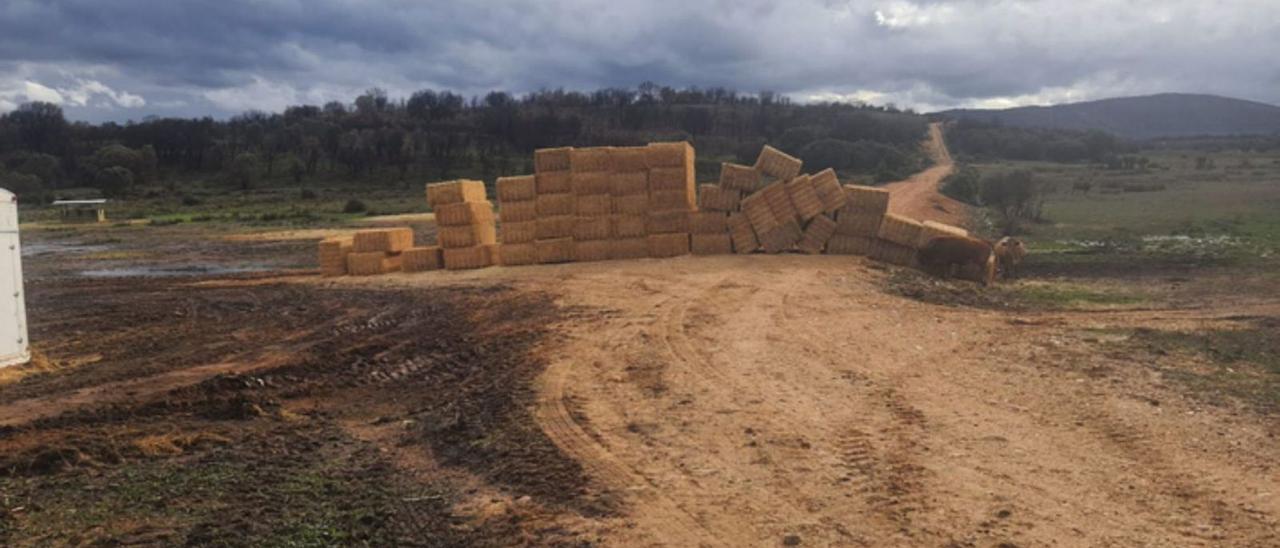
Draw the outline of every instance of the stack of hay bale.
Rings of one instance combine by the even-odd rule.
[[[757,235],[750,221],[742,209],[743,200],[761,188],[761,174],[754,166],[748,166],[732,163],[722,163],[719,184],[719,192],[732,194],[730,198],[719,198],[728,201],[736,201],[737,205],[728,216],[727,223],[734,251],[740,254],[752,253],[759,249],[760,245]]]
[[[634,259],[648,257],[647,220],[649,209],[649,176],[647,147],[630,147],[617,154],[610,180],[611,209],[609,239],[609,259]]]
[[[536,241],[537,237],[537,205],[536,176],[499,177],[495,184],[499,208],[499,234],[501,242],[499,245],[501,265],[524,265],[537,263]]]
[[[923,223],[901,215],[889,213],[883,216],[879,229],[878,238],[874,241],[868,254],[872,259],[901,266],[915,266],[917,246],[923,230]]]
[[[662,258],[683,255],[690,253],[690,214],[696,211],[696,192],[694,150],[688,142],[670,142],[666,143],[650,143],[646,149],[646,163],[648,170],[648,180],[649,208],[646,221],[648,251],[649,257]]]
[[[597,148],[572,149],[570,155],[571,187],[575,201],[573,214],[574,218],[571,236],[573,240],[569,260],[585,262],[606,260],[610,258],[613,208],[612,183],[615,173],[635,171],[637,164],[642,171],[644,164],[643,151],[631,148],[595,147]]]
[[[843,189],[846,200],[845,205],[838,210],[835,234],[828,244],[828,252],[834,254],[866,256],[870,254],[873,244],[878,237],[882,220],[888,210],[890,194],[884,189],[855,185],[844,185]]]
[[[346,255],[347,262],[346,269],[348,274],[360,276],[383,274],[400,270],[402,262],[401,253],[413,246],[413,232],[411,228],[389,228],[357,231],[353,238],[351,252]]]
[[[535,152],[535,212],[536,218],[534,246],[537,262],[545,264],[573,261],[574,253],[573,235],[576,219],[576,201],[572,182],[571,159],[575,149],[563,147],[551,149],[540,149]]]
[[[492,205],[487,199],[485,186],[482,181],[466,180],[427,184],[427,200],[435,215],[437,227],[437,240],[441,248],[444,268],[452,270],[482,268],[494,264],[498,258],[495,217]]]
[[[321,274],[326,277],[341,276],[347,274],[347,255],[352,252],[353,242],[351,237],[334,237],[322,240],[318,247],[318,257]]]
[[[829,168],[815,175],[804,177],[808,182],[807,188],[799,190],[799,198],[793,198],[798,204],[802,200],[806,202],[812,200],[816,202],[818,211],[808,223],[798,247],[801,251],[811,254],[824,253],[837,228],[835,218],[839,210],[845,206],[847,198],[839,183],[837,175],[833,169]],[[812,191],[812,197],[808,196]]]
[[[753,190],[758,177],[753,168],[746,168],[750,173],[743,173],[738,168],[746,167],[727,163],[722,165],[720,182],[713,184],[702,184],[698,186],[697,211],[690,214],[691,252],[695,255],[731,254],[734,250],[734,236],[731,230],[730,217],[736,214],[741,216],[740,209],[743,190],[733,184],[726,185],[726,172],[730,173],[730,183],[744,184]],[[752,231],[750,238],[743,237],[743,247],[750,247],[747,252],[754,250],[757,245]],[[745,223],[747,232],[751,230],[749,223]],[[743,223],[739,221],[736,225],[740,227]],[[731,178],[738,176],[741,180]]]

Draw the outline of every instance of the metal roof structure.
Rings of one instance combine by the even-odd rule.
[[[50,205],[97,205],[104,204],[108,201],[105,199],[84,199],[82,200],[56,200]]]

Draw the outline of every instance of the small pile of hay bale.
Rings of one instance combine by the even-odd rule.
[[[492,205],[487,199],[486,190],[483,182],[469,179],[427,184],[427,203],[435,213],[437,228],[437,241],[441,249],[443,266],[449,270],[472,269],[490,266],[498,259],[496,221]]]
[[[346,255],[346,270],[348,274],[358,276],[376,275],[399,271],[402,265],[402,252],[413,247],[414,239],[413,229],[405,227],[399,228],[371,229],[358,231],[353,235],[351,251]]]

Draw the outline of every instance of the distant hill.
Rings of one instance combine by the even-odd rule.
[[[955,119],[966,118],[1016,127],[1033,127],[1078,130],[1098,129],[1120,136],[1135,139],[1213,135],[1251,135],[1280,133],[1280,107],[1268,104],[1211,95],[1167,93],[1147,96],[1117,98],[1050,106],[1035,106],[999,110],[961,109],[943,111],[936,114]]]

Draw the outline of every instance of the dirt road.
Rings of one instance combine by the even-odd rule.
[[[954,164],[944,140],[941,123],[932,123],[929,127],[929,136],[922,145],[935,165],[905,180],[888,184],[884,187],[892,193],[890,208],[891,212],[922,220],[932,220],[958,226],[964,226],[968,221],[968,205],[940,194],[938,190],[942,181],[954,171]]]
[[[605,487],[625,495],[627,515],[608,527],[607,545],[760,546],[798,535],[806,545],[991,545],[1274,546],[1280,513],[1275,425],[1188,400],[1143,366],[1099,351],[1084,328],[1114,327],[1145,319],[1131,314],[1113,318],[1071,314],[1017,321],[998,313],[931,306],[885,295],[873,285],[880,273],[845,258],[768,256],[648,261],[626,265],[575,265],[529,285],[555,284],[564,304],[609,310],[604,319],[568,327],[568,341],[550,347],[537,416],[548,436]]]

